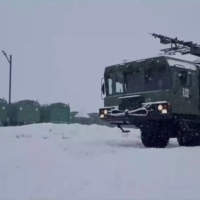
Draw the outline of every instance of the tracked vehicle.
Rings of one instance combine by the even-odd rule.
[[[106,67],[104,73],[104,77],[101,84],[102,96],[104,100],[104,107],[99,109],[99,116],[101,120],[114,124],[124,132],[130,132],[125,130],[121,126],[133,125],[141,130],[141,139],[144,146],[149,147],[163,148],[167,146],[170,138],[176,138],[180,146],[193,146],[200,145],[200,63],[178,59],[168,56],[177,52],[184,54],[191,54],[200,57],[200,46],[191,42],[186,42],[153,33],[154,38],[159,38],[162,44],[171,44],[170,48],[161,50],[163,55],[151,58],[136,61],[128,62]]]

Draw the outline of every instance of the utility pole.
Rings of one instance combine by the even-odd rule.
[[[9,59],[7,55],[3,50],[2,52],[8,61],[10,66],[9,67],[9,101],[8,116],[8,126],[10,126],[10,121],[11,107],[11,87],[12,73],[12,56],[11,54]]]

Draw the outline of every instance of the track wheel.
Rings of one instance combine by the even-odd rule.
[[[160,134],[159,132],[155,132],[151,131],[153,132],[142,131],[141,136],[141,138],[142,142],[145,147],[160,148],[164,148],[168,145],[169,139],[169,137],[164,134]]]
[[[193,132],[193,134],[188,133],[186,134],[180,134],[177,138],[177,142],[178,142],[180,146],[189,146],[187,147],[192,146],[200,146],[200,139],[199,132],[196,136]]]

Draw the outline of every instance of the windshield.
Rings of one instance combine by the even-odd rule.
[[[148,66],[143,66],[141,67],[128,72],[119,72],[113,73],[115,72],[106,75],[106,95],[110,95],[124,93],[124,92],[129,93],[133,93],[149,91],[162,90],[169,89],[170,87],[170,81],[169,70],[167,66],[163,65],[152,65]]]
[[[161,90],[169,89],[170,87],[170,80],[168,68],[164,65],[157,65],[159,66],[154,65],[152,66],[148,66],[145,70],[145,79],[146,91]]]
[[[151,91],[168,89],[170,86],[170,80],[168,68],[164,65],[155,65],[156,64],[153,65],[142,67],[136,71],[130,72],[132,73],[125,74],[125,78],[127,87],[126,88],[126,92],[131,93],[140,92]]]
[[[131,93],[145,91],[144,76],[143,70],[139,69],[138,70],[130,71],[132,72],[127,72],[124,74],[125,80],[125,84],[126,92]]]
[[[124,77],[123,72],[117,72],[113,73],[106,75],[105,83],[106,85],[106,95],[119,94],[124,92]]]

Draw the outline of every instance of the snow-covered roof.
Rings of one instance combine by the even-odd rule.
[[[196,67],[195,63],[189,61],[174,59],[166,58],[169,65],[172,66],[176,65],[181,67],[181,66],[186,69],[195,70],[197,70],[197,65]]]
[[[74,117],[79,117],[86,118],[90,118],[90,116],[86,113],[88,112],[86,112],[82,110],[83,111],[78,112]]]

